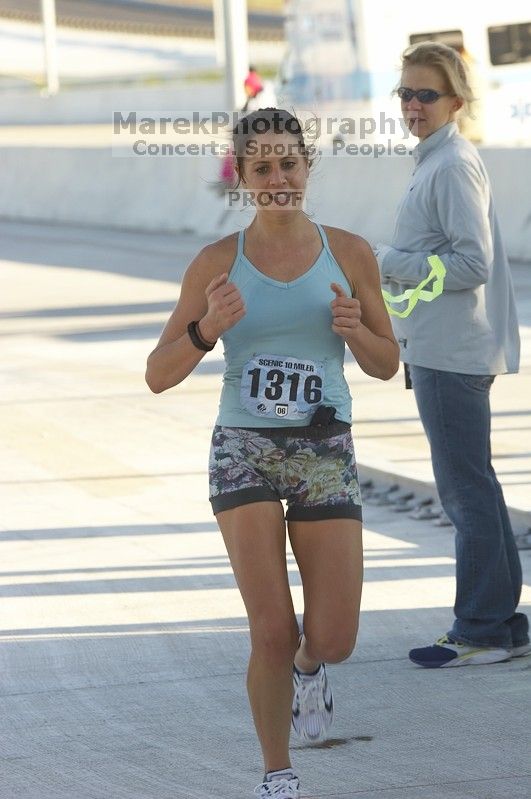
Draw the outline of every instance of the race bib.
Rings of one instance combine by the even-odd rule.
[[[294,357],[263,354],[257,354],[244,365],[242,373],[240,395],[242,407],[254,415],[267,418],[304,419],[310,415],[322,400],[324,379],[324,363],[308,360],[302,360]]]

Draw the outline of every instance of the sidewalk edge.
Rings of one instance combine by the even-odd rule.
[[[359,473],[360,481],[371,479],[377,484],[398,483],[402,489],[414,492],[416,498],[423,499],[431,496],[437,500],[437,490],[433,481],[427,481],[402,475],[389,469],[358,462],[357,465]],[[519,508],[507,507],[515,535],[526,533],[531,527],[531,512]]]

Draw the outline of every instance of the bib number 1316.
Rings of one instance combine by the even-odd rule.
[[[264,395],[267,400],[280,400],[286,392],[288,401],[297,402],[299,387],[302,391],[303,397],[306,403],[311,404],[320,403],[322,396],[322,379],[316,375],[309,375],[303,378],[299,372],[286,373],[279,369],[271,369],[264,375],[267,384],[264,388]],[[257,398],[259,394],[262,370],[257,367],[247,372],[252,378],[250,392],[250,397]]]
[[[241,402],[246,409],[255,415],[265,417],[281,417],[289,419],[304,419],[323,399],[323,364],[316,362],[283,356],[257,355],[246,364],[243,370],[241,388]]]

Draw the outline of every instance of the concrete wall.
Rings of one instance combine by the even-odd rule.
[[[21,220],[33,220],[159,231],[187,231],[214,236],[245,226],[250,214],[236,210],[227,211],[214,185],[220,163],[215,158],[179,157],[141,157],[127,158],[113,157],[110,148],[40,147],[3,147],[0,152],[2,166],[0,184],[0,217]],[[317,220],[356,231],[371,241],[389,240],[392,232],[394,213],[412,165],[409,158],[323,158],[315,167],[308,199],[308,211]],[[528,188],[531,171],[531,149],[487,149],[482,152],[492,180],[499,217],[510,258],[531,261],[531,193]]]
[[[136,111],[140,117],[155,112],[182,114],[194,110],[205,114],[215,109],[221,111],[225,110],[226,100],[224,83],[177,81],[164,87],[148,86],[144,88],[123,86],[92,88],[63,88],[59,94],[48,97],[33,91],[3,90],[1,94],[0,113],[0,125],[24,125],[83,124],[106,123],[111,120],[114,111]]]
[[[490,176],[498,214],[502,231],[510,257],[515,260],[531,261],[531,148],[514,149],[506,148],[485,148],[481,153]]]

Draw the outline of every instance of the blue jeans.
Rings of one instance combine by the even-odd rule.
[[[474,645],[513,647],[529,643],[527,615],[516,612],[522,587],[522,573],[520,560],[502,491],[491,462],[490,431],[491,416],[489,394],[494,377],[453,373],[412,365],[409,370],[420,416],[430,444],[433,470],[442,506],[455,527],[456,575],[455,622],[448,634],[457,641]]]

